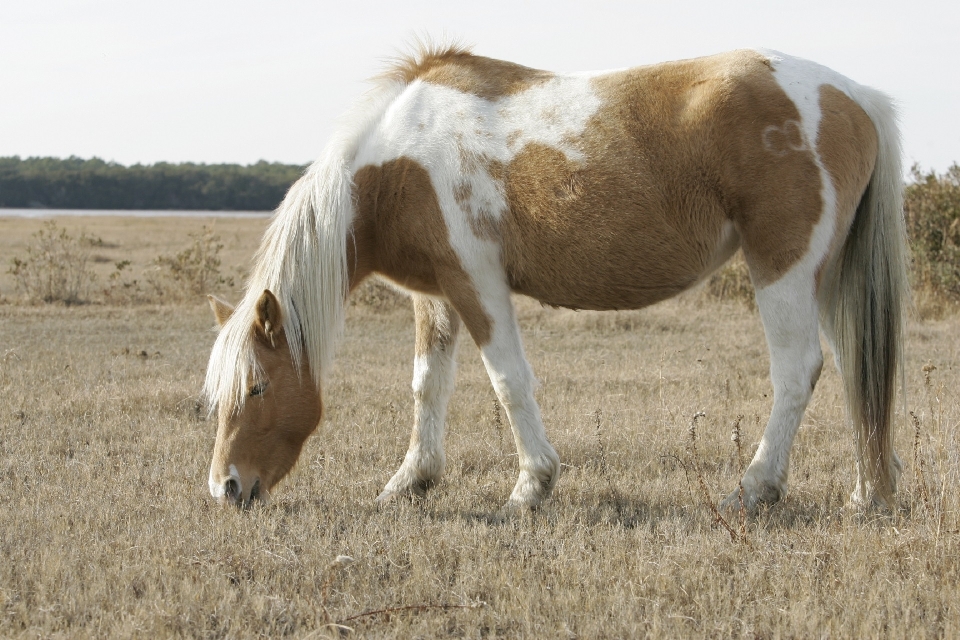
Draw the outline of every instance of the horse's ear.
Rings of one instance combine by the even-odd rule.
[[[271,291],[265,289],[263,293],[259,298],[256,305],[256,319],[254,324],[257,335],[273,346],[277,345],[275,341],[282,330],[282,316],[279,302]]]
[[[208,299],[213,312],[218,324],[222,327],[230,317],[235,309],[228,303],[212,295],[207,295]]]

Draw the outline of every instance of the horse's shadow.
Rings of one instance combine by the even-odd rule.
[[[439,495],[444,490],[441,485],[425,498],[397,499],[385,505],[371,501],[357,505],[357,516],[373,518],[391,516],[399,519],[414,518],[437,522],[458,522],[495,528],[523,528],[531,526],[558,524],[565,520],[584,527],[610,526],[627,530],[647,530],[654,532],[662,529],[712,527],[749,535],[779,531],[829,530],[851,521],[863,526],[872,524],[887,526],[892,515],[880,513],[858,512],[831,498],[822,501],[790,496],[775,504],[762,506],[755,515],[722,512],[704,500],[691,499],[682,501],[645,498],[641,493],[633,494],[611,487],[585,492],[570,488],[560,491],[539,509],[522,511],[502,506],[493,496],[477,496],[475,506],[465,507]],[[343,504],[331,505],[323,497],[315,496],[310,498],[299,497],[275,502],[272,506],[287,516],[300,515],[310,511],[341,510]],[[901,517],[911,517],[901,511]]]

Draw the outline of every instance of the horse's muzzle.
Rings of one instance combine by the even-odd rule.
[[[249,509],[255,501],[260,501],[264,499],[261,493],[261,483],[259,479],[255,480],[248,497],[244,499],[240,484],[236,478],[230,477],[224,483],[222,487],[221,500],[222,503],[231,505],[245,509]]]

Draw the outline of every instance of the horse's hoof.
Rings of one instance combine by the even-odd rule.
[[[720,502],[719,509],[724,515],[730,516],[737,515],[742,511],[748,516],[755,516],[756,508],[756,504],[751,501],[739,487],[738,489],[729,494]]]
[[[719,508],[721,512],[731,515],[739,514],[742,510],[747,516],[752,517],[756,515],[761,505],[771,505],[781,501],[786,491],[777,486],[769,484],[753,485],[742,482],[738,488],[725,497],[721,502]]]
[[[426,496],[426,488],[418,485],[415,485],[402,490],[385,489],[382,493],[378,495],[375,501],[379,506],[384,506],[390,503],[404,500],[408,502],[415,502],[422,501]]]
[[[375,502],[378,506],[383,506],[387,504],[396,500],[400,496],[395,491],[385,490],[376,497]]]
[[[402,503],[413,503],[422,501],[424,497],[411,493],[405,493],[390,491],[384,491],[376,498],[375,502],[377,506],[382,508],[391,504]]]
[[[504,518],[508,519],[532,513],[538,509],[540,503],[534,504],[530,504],[524,501],[511,498],[498,510],[498,515]]]
[[[555,454],[534,470],[521,469],[517,482],[505,507],[509,507],[513,509],[534,510],[550,497],[558,479],[560,470],[559,458]]]

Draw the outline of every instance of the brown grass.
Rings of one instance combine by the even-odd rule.
[[[905,466],[897,514],[861,516],[843,509],[853,484],[852,449],[837,372],[827,366],[794,447],[790,496],[752,521],[728,523],[742,544],[717,523],[699,484],[701,479],[713,503],[738,483],[740,457],[752,455],[771,405],[765,343],[756,313],[739,303],[706,303],[698,296],[640,311],[603,314],[545,309],[528,300],[517,300],[528,355],[542,383],[538,395],[549,434],[565,465],[553,500],[535,514],[506,517],[499,511],[516,479],[516,455],[474,346],[465,343],[449,420],[447,475],[424,501],[377,508],[372,500],[402,460],[411,425],[412,313],[407,307],[352,306],[338,364],[325,391],[327,416],[271,505],[244,512],[214,506],[206,492],[206,473],[215,432],[195,403],[215,324],[203,300],[176,306],[0,306],[0,637],[155,636],[212,637],[552,637],[950,637],[960,635],[960,525],[957,372],[960,321],[955,317],[910,326],[906,385],[916,424],[903,420],[896,442]],[[85,220],[87,232],[117,245],[109,259],[149,260],[182,249],[190,222]],[[218,221],[226,270],[241,275],[265,221]],[[0,250],[26,242],[38,223],[0,219]],[[698,412],[695,449],[688,428]]]

